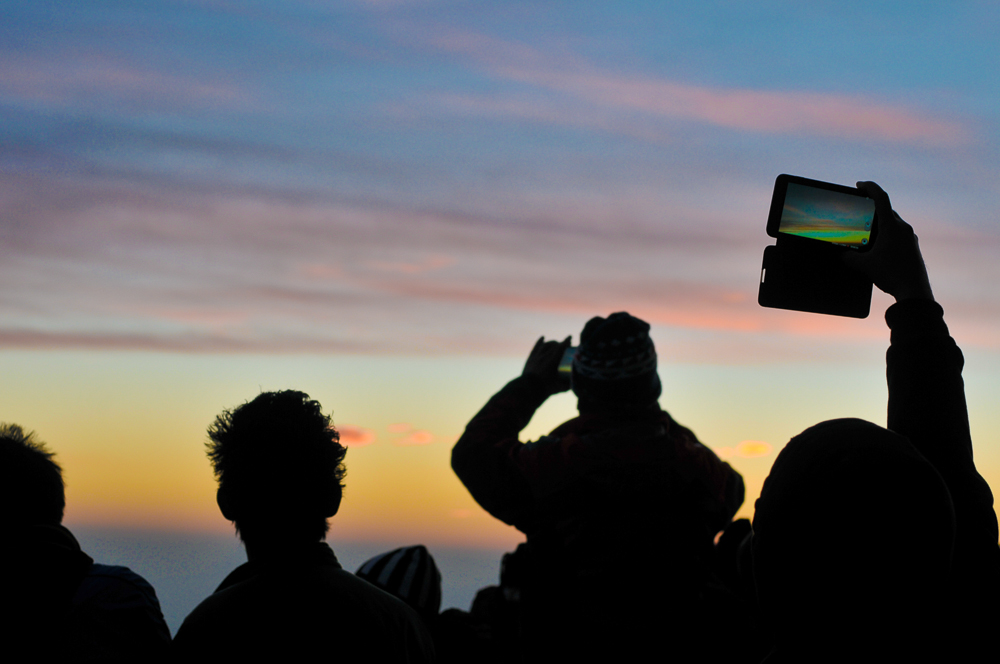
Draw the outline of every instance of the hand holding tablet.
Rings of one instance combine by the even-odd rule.
[[[853,252],[868,252],[874,244],[879,229],[875,203],[865,190],[783,174],[776,179],[766,230],[769,236],[776,238],[776,244],[765,248],[758,297],[759,305],[769,307],[860,318],[866,318],[870,310],[873,280],[864,272],[850,265],[843,254]]]

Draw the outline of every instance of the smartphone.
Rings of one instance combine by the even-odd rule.
[[[874,201],[856,188],[783,174],[776,178],[766,230],[769,236],[777,238],[790,235],[828,243],[857,250],[866,251],[872,246],[877,233]]]
[[[759,284],[758,301],[761,306],[816,313],[863,318],[869,315],[873,283],[863,274],[850,268],[843,259],[844,252],[869,250],[877,238],[877,222],[873,201],[856,188],[783,174],[776,178],[766,229],[767,235],[777,238],[776,244],[765,248]]]
[[[571,346],[565,350],[557,370],[561,373],[570,373],[572,370],[572,362],[579,347]]]

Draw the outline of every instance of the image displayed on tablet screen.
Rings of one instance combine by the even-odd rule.
[[[869,243],[874,215],[874,202],[869,198],[788,182],[782,214],[778,230],[783,233],[801,236],[856,248],[865,247]]]

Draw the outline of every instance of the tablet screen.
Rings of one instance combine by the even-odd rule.
[[[869,242],[874,214],[874,201],[865,197],[788,182],[779,227],[780,232],[858,248],[866,246]]]

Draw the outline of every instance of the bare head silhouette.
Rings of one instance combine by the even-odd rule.
[[[220,414],[208,429],[207,451],[219,483],[217,498],[222,514],[233,522],[244,543],[280,540],[287,542],[313,542],[323,539],[328,529],[328,519],[338,511],[342,496],[346,449],[339,442],[339,436],[329,416],[324,414],[319,403],[298,391],[264,392],[250,402]]]
[[[26,526],[39,524],[57,525],[62,522],[65,505],[64,484],[60,467],[54,460],[54,453],[48,451],[43,443],[37,440],[33,432],[25,433],[19,425],[0,423],[0,502],[10,522]]]
[[[779,644],[815,658],[820,650],[843,654],[844,649],[857,651],[859,642],[867,649],[920,649],[928,647],[950,573],[955,524],[951,496],[937,471],[905,437],[859,419],[840,419],[817,424],[793,438],[779,454],[757,500],[753,525],[753,571],[761,606]]]
[[[213,593],[187,616],[172,642],[177,661],[221,661],[258,659],[272,653],[294,661],[310,659],[336,645],[352,660],[425,662],[433,659],[433,641],[415,613],[402,602],[343,569],[329,545],[323,539],[328,527],[327,519],[338,512],[343,490],[345,448],[339,443],[339,434],[319,404],[300,391],[264,392],[246,404],[220,414],[209,428],[208,454],[219,482],[217,498],[223,515],[234,522],[246,548],[248,562],[234,569]]]

